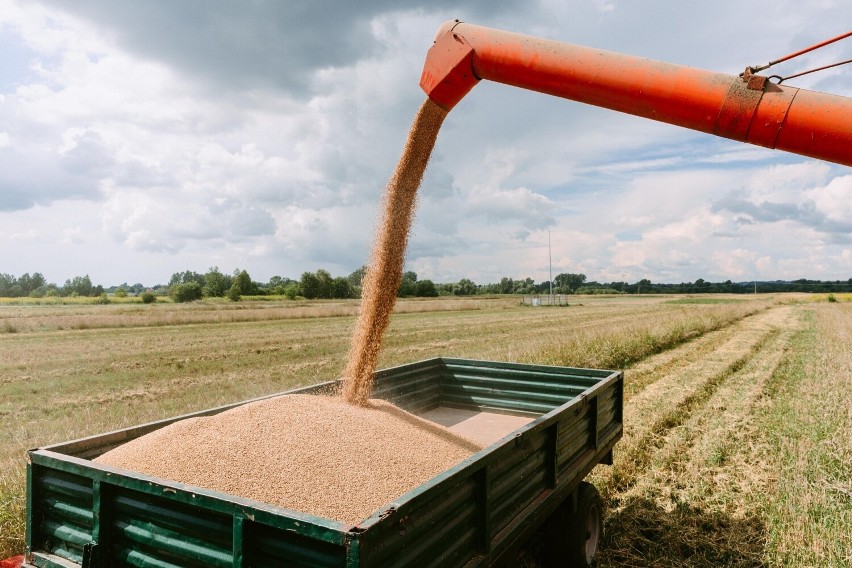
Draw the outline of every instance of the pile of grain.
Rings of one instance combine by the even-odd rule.
[[[96,462],[285,507],[298,511],[353,524],[363,520],[382,506],[481,449],[479,445],[453,433],[443,427],[403,411],[384,401],[370,400],[366,406],[350,405],[339,397],[305,395],[285,395],[238,407],[214,416],[180,421],[125,444],[97,458]]]
[[[382,337],[388,325],[402,278],[406,246],[416,201],[416,195],[442,123],[448,112],[427,98],[420,108],[410,129],[403,153],[387,186],[384,198],[382,219],[379,225],[368,270],[362,286],[361,312],[353,336],[344,377],[343,397],[350,403],[364,405],[369,398]]]

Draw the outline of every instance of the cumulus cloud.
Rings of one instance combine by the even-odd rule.
[[[834,178],[822,188],[815,188],[806,192],[806,198],[812,200],[815,211],[824,216],[825,219],[832,223],[836,223],[846,227],[846,233],[852,233],[852,185],[852,175],[847,175]]]
[[[208,82],[211,88],[238,91],[266,88],[279,88],[303,97],[313,94],[312,84],[317,70],[347,67],[374,56],[383,49],[372,29],[373,20],[388,12],[422,9],[422,3],[383,0],[366,3],[338,2],[269,2],[238,4],[222,0],[195,1],[178,4],[170,2],[115,3],[104,0],[83,0],[72,3],[47,0],[47,5],[87,19],[110,31],[116,42],[133,53],[163,61]],[[521,2],[502,3],[498,6],[482,0],[466,3],[464,11],[475,18],[486,13],[510,11]],[[456,6],[448,0],[435,0],[428,5],[434,11]]]
[[[482,216],[493,222],[506,223],[517,222],[523,227],[529,229],[541,229],[555,224],[555,219],[552,214],[553,202],[543,195],[537,194],[525,187],[521,187],[510,189],[502,189],[486,187],[479,187],[472,190],[465,207],[469,217]]]
[[[193,241],[213,241],[221,244],[243,242],[256,237],[275,234],[277,225],[271,213],[265,209],[231,198],[207,199],[192,203],[170,197],[166,192],[146,193],[135,191],[124,191],[111,196],[103,205],[103,226],[106,233],[134,250],[143,251],[177,253]]]
[[[39,203],[46,204],[58,199],[98,199],[101,194],[99,178],[86,177],[84,169],[95,166],[94,162],[87,164],[86,160],[90,158],[96,161],[96,155],[86,156],[85,152],[71,155],[68,159],[62,160],[60,156],[43,148],[24,148],[16,147],[0,151],[0,211],[14,211],[28,209]]]
[[[275,248],[286,257],[299,260],[302,266],[325,266],[336,270],[349,272],[367,262],[369,251],[369,238],[376,212],[374,207],[360,206],[358,207],[334,207],[315,209],[288,207],[278,211],[275,218],[278,228],[275,237]]]
[[[817,23],[841,17],[842,9],[829,3],[807,6],[785,0],[742,6],[654,2],[642,5],[613,2],[566,3],[547,0],[526,3],[374,2],[255,3],[189,2],[108,3],[103,0],[25,2],[0,0],[0,46],[11,61],[0,70],[0,235],[28,245],[8,254],[6,272],[49,270],[27,264],[32,257],[103,280],[157,282],[177,270],[245,266],[257,278],[325,267],[344,274],[361,265],[368,255],[381,195],[423,94],[417,86],[422,60],[440,22],[455,18],[591,46],[732,73],[821,39]],[[555,271],[582,271],[594,279],[663,279],[728,278],[749,267],[760,277],[830,277],[850,272],[850,175],[841,168],[500,85],[479,84],[447,118],[424,181],[407,258],[410,266],[432,280],[493,279],[503,276],[547,278],[547,239],[551,230]],[[808,78],[797,87],[820,85],[839,94],[850,88],[841,71],[822,78]],[[808,56],[801,65],[844,54],[838,45],[828,55]]]
[[[774,223],[781,221],[791,221],[806,227],[842,238],[852,234],[852,208],[849,204],[852,199],[852,176],[828,177],[828,167],[822,164],[797,164],[795,165],[768,168],[750,180],[745,191],[728,195],[714,202],[712,210],[716,212],[727,212],[733,214],[736,222],[741,224]]]

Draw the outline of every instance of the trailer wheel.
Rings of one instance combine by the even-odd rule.
[[[591,483],[583,482],[577,488],[576,511],[573,507],[573,499],[566,499],[565,503],[553,514],[546,531],[545,558],[548,566],[554,568],[588,568],[594,566],[595,558],[603,532],[603,504],[597,489]]]

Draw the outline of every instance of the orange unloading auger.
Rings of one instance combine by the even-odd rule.
[[[451,110],[482,78],[668,123],[735,140],[852,166],[852,98],[773,84],[767,77],[752,74],[749,69],[739,77],[574,45],[463,23],[455,21],[442,25],[427,56],[420,83],[429,98],[446,110]]]

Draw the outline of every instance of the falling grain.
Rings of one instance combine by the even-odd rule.
[[[370,264],[363,284],[361,310],[352,340],[344,377],[343,398],[353,404],[365,405],[369,398],[372,386],[372,377],[375,370],[383,335],[388,325],[402,277],[406,246],[416,202],[416,195],[442,123],[448,112],[427,98],[420,108],[410,129],[403,153],[387,186],[384,198],[382,218],[377,233]]]

